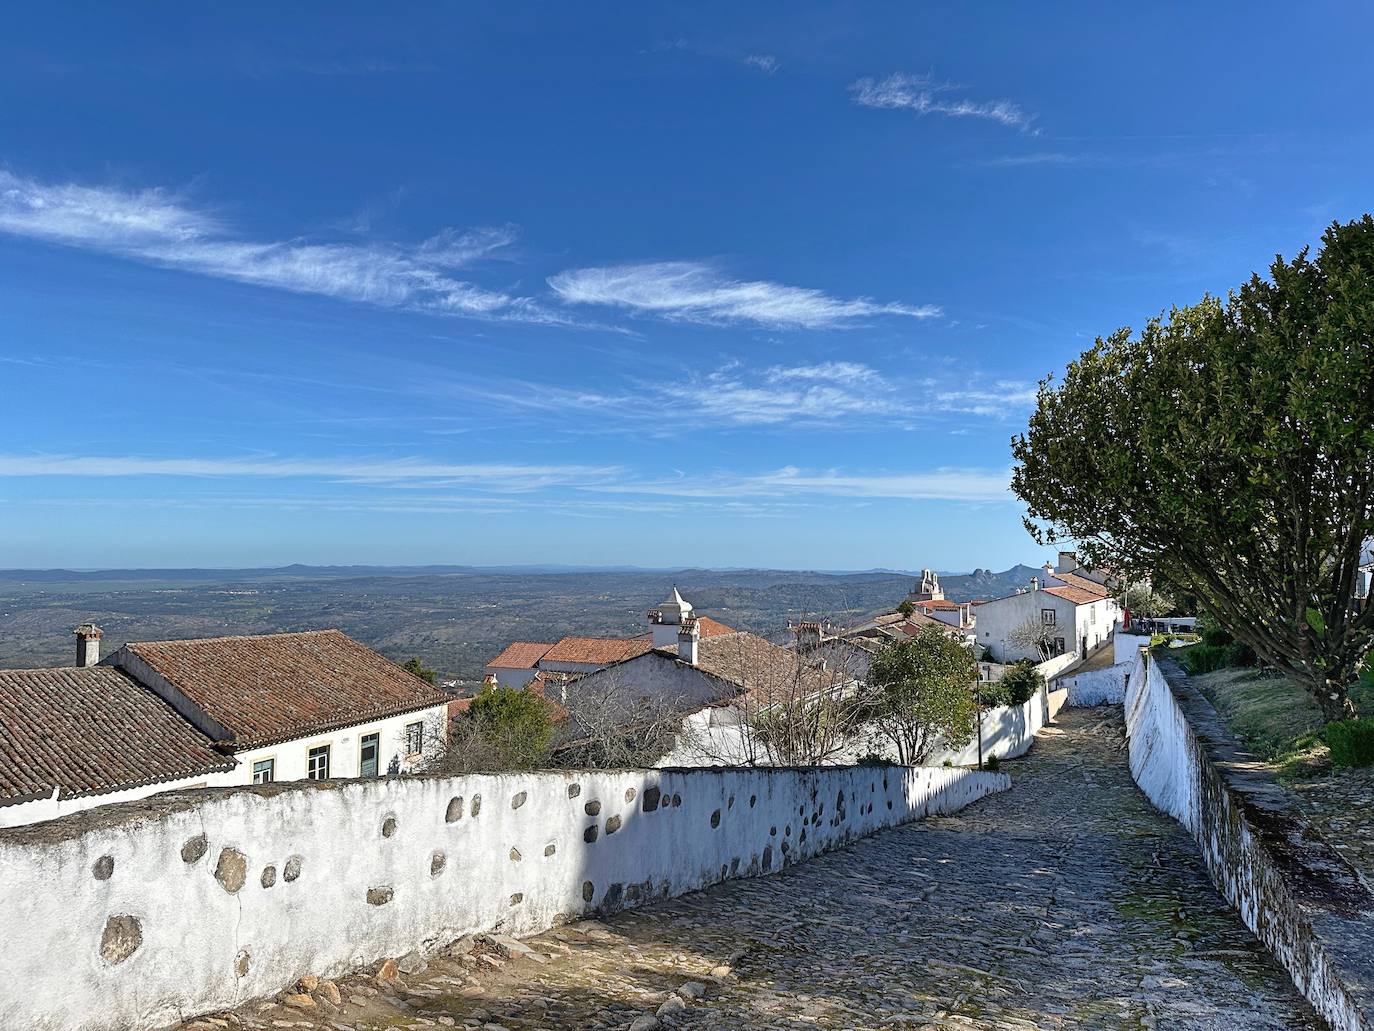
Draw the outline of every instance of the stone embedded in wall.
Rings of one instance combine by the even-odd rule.
[[[527,792],[521,791],[512,797],[511,804],[511,808],[514,810],[521,808],[527,800]]]
[[[439,876],[444,870],[446,865],[446,855],[441,851],[435,851],[431,857],[430,870],[431,877]]]
[[[389,815],[384,819],[381,830],[381,833],[384,838],[390,838],[396,833],[397,827],[397,821],[395,816]]]
[[[714,829],[719,827],[721,820],[721,809],[715,809],[710,818],[710,826]]]
[[[556,852],[556,844],[551,842],[545,846],[544,852],[544,856],[547,857],[553,856]]]
[[[577,783],[568,784],[567,793],[569,799],[578,797],[581,793],[581,785]]]
[[[369,905],[374,906],[381,906],[391,902],[394,896],[394,889],[390,886],[376,886],[368,889],[366,895],[366,900]]]
[[[275,865],[269,865],[263,868],[260,879],[261,887],[265,889],[272,887],[275,883],[277,878],[277,873]]]
[[[248,863],[246,855],[231,847],[226,847],[221,852],[214,873],[215,877],[227,893],[236,894],[245,884]]]
[[[764,848],[762,856],[761,865],[762,870],[767,871],[771,870],[772,866],[772,847],[771,844]]]
[[[751,795],[749,803],[750,808],[754,808],[756,804],[757,800],[757,795]]]
[[[208,841],[206,835],[200,834],[187,840],[183,845],[180,851],[181,858],[184,863],[193,864],[199,861],[208,851]]]
[[[464,800],[462,796],[455,796],[449,801],[445,815],[445,821],[448,823],[456,822],[462,818],[464,805]]]
[[[595,890],[593,881],[584,881],[582,888],[582,896],[585,902],[589,902],[593,901]]]
[[[522,860],[522,855],[517,848],[512,847],[509,853],[509,857],[512,862],[518,862]]]
[[[103,959],[112,965],[124,962],[138,950],[142,943],[141,923],[136,917],[129,915],[116,915],[108,918],[102,935],[100,953]]]
[[[523,900],[523,893],[515,893],[510,896],[510,904],[512,907],[520,904]]]
[[[472,817],[476,817],[480,814],[482,801],[480,794],[474,794],[471,800],[470,810],[470,814]]]
[[[628,803],[633,802],[637,794],[635,787],[626,788],[625,797],[625,801]]]
[[[246,950],[242,950],[235,956],[234,969],[236,977],[240,979],[246,977],[251,968],[252,958],[250,953]]]
[[[302,864],[302,858],[297,855],[290,856],[285,865],[283,875],[285,882],[294,882],[300,875]]]
[[[675,808],[680,807],[682,803],[682,799],[680,794],[674,793],[672,797],[672,806]]]
[[[605,826],[605,831],[607,835],[616,833],[620,828],[622,824],[622,818],[618,815],[614,815],[607,820]]]
[[[601,804],[599,800],[591,800],[585,804],[584,809],[585,813],[590,816],[596,816],[600,814],[601,810]]]
[[[584,829],[584,842],[588,843],[592,843],[597,840],[599,833],[598,825],[594,824]]]
[[[654,811],[658,808],[661,795],[660,789],[655,786],[645,788],[642,797],[641,805],[642,811],[646,813]]]
[[[93,866],[92,873],[96,880],[104,881],[110,879],[114,870],[115,862],[112,856],[104,855],[97,859]]]

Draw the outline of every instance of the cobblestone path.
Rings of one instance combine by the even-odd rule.
[[[1016,786],[955,814],[883,833],[767,878],[737,881],[657,906],[557,930],[524,942],[537,954],[523,957],[506,946],[465,943],[418,974],[379,987],[371,978],[344,979],[342,1007],[321,1003],[313,1013],[274,1005],[244,1009],[205,1026],[370,1028],[455,1026],[518,1031],[537,1028],[830,1029],[1300,1029],[1324,1027],[1273,961],[1211,889],[1190,838],[1139,794],[1125,766],[1119,710],[1066,710],[1023,760],[1007,764]]]

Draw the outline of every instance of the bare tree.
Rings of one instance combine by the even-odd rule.
[[[1044,661],[1054,656],[1057,650],[1058,627],[1054,624],[1049,624],[1033,616],[1008,632],[1008,640],[1022,649],[1034,651],[1039,655],[1040,661]]]
[[[677,696],[648,696],[635,694],[624,681],[619,668],[613,666],[570,684],[564,702],[568,715],[554,747],[554,759],[558,765],[591,768],[651,767],[683,741],[685,715],[694,708],[687,699]]]

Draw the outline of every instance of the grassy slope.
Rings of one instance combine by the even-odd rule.
[[[1327,749],[1318,736],[1322,723],[1319,708],[1300,687],[1276,675],[1257,668],[1231,668],[1192,678],[1225,719],[1228,725],[1258,756],[1275,765],[1282,775],[1296,776],[1326,765],[1329,761]],[[1363,716],[1374,716],[1374,696],[1358,687],[1351,693],[1356,705]]]

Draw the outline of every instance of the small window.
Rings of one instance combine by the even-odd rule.
[[[325,745],[312,748],[308,751],[307,770],[307,778],[317,780],[329,779],[330,754],[330,745]]]
[[[269,758],[253,762],[252,783],[257,784],[272,783],[275,779],[275,758]]]
[[[1097,611],[1095,605],[1093,606],[1089,606],[1090,616],[1089,618],[1090,624],[1095,624],[1096,622]]]
[[[1056,613],[1054,609],[1050,608],[1042,609],[1041,616],[1043,625],[1056,625]]]
[[[405,730],[408,755],[418,755],[422,753],[423,745],[423,722],[417,722],[406,725]]]

